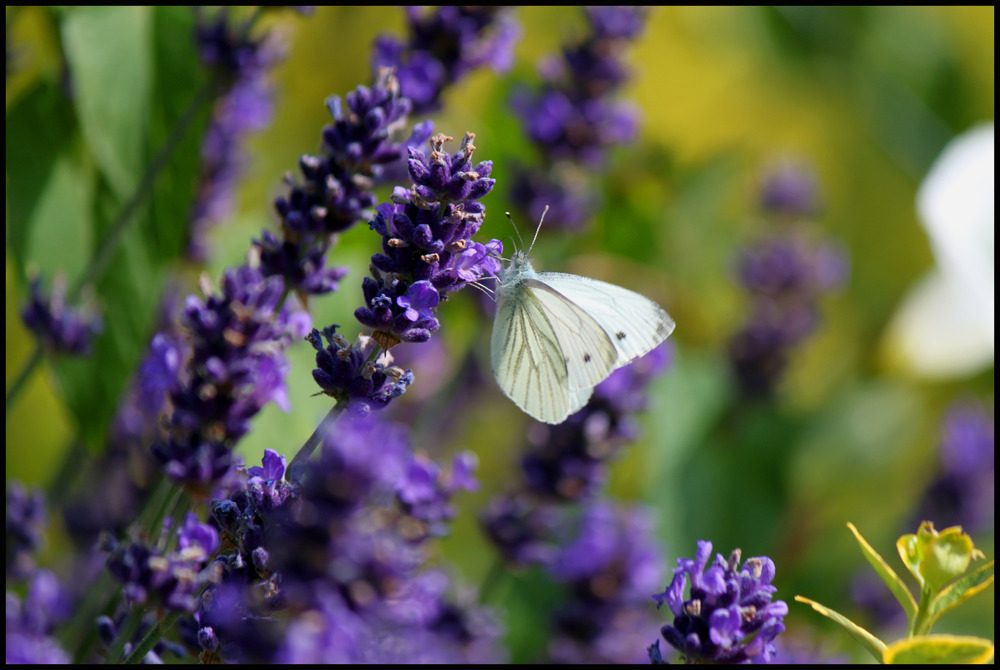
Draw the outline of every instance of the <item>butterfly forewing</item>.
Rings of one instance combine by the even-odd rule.
[[[504,393],[528,414],[541,421],[551,423],[561,422],[569,413],[570,395],[566,368],[559,341],[546,315],[545,309],[529,290],[522,285],[511,298],[501,298],[498,304],[491,339],[492,368],[498,383]]]
[[[613,367],[619,367],[638,357],[647,353],[667,338],[675,327],[674,321],[659,305],[642,295],[612,284],[577,275],[544,272],[536,274],[536,280],[550,287],[576,305],[600,325],[610,338],[617,352],[617,361]]]
[[[618,355],[610,336],[598,322],[585,311],[547,284],[532,278],[526,278],[524,284],[541,304],[557,337],[566,365],[569,386],[571,390],[590,388],[604,380],[615,368]]]

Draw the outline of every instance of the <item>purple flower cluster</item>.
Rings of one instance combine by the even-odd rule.
[[[33,555],[41,545],[47,520],[45,497],[40,489],[26,490],[20,482],[12,480],[7,482],[6,501],[5,564],[8,578],[24,578],[35,570]]]
[[[553,531],[557,529],[559,513],[552,503],[578,502],[594,497],[603,485],[609,460],[625,445],[639,437],[635,415],[646,408],[646,390],[649,384],[669,366],[673,346],[668,341],[627,366],[620,368],[595,388],[586,406],[557,425],[534,424],[529,433],[529,447],[521,462],[524,478],[521,492],[495,499],[480,518],[484,528],[505,558],[516,563],[546,563],[552,554]]]
[[[23,600],[10,591],[6,591],[6,627],[5,660],[6,664],[69,664],[70,658],[51,634],[55,625],[70,614],[70,608],[65,592],[53,573],[47,570],[37,570],[30,576],[26,594]]]
[[[511,104],[522,119],[528,136],[538,148],[542,158],[542,167],[535,169],[520,167],[512,178],[511,199],[522,203],[531,220],[538,220],[547,205],[552,207],[548,220],[556,224],[574,228],[582,225],[593,208],[593,197],[568,166],[575,162],[594,169],[602,164],[609,147],[630,142],[638,131],[637,114],[633,107],[612,97],[630,76],[620,57],[624,47],[638,36],[644,27],[646,10],[640,7],[590,7],[586,10],[590,31],[581,42],[564,48],[561,59],[551,58],[540,67],[545,84],[540,91],[533,93],[522,90],[515,94]]]
[[[203,138],[201,152],[202,163],[197,196],[190,213],[191,228],[188,253],[193,260],[204,261],[207,255],[205,236],[209,228],[231,215],[235,188],[248,160],[242,146],[249,135],[264,129],[271,122],[273,89],[267,78],[268,71],[280,60],[278,50],[267,33],[262,37],[250,37],[250,26],[233,21],[229,8],[222,8],[211,19],[196,8],[199,21],[196,26],[195,37],[203,63],[222,74],[224,88],[215,105],[211,120]]]
[[[543,497],[564,500],[576,500],[593,495],[603,484],[607,464],[621,448],[639,437],[636,415],[647,408],[646,388],[652,381],[666,370],[672,359],[673,345],[665,342],[629,365],[618,369],[596,387],[586,406],[562,423],[553,425],[536,424],[529,434],[529,450],[521,462],[529,491]]]
[[[154,547],[137,542],[122,545],[107,535],[105,547],[109,552],[107,564],[110,574],[123,585],[123,593],[130,604],[144,604],[151,601],[169,610],[192,613],[198,606],[200,592],[205,586],[218,582],[221,577],[219,564],[210,560],[220,545],[218,533],[211,525],[200,523],[195,515],[189,512],[177,532],[177,546],[174,551],[163,553]],[[164,532],[170,529],[170,519],[164,522]]]
[[[222,537],[223,582],[209,591],[186,636],[206,660],[280,661],[301,663],[454,661],[461,662],[497,660],[491,649],[498,632],[484,612],[469,604],[460,605],[446,594],[449,579],[441,572],[421,569],[426,560],[424,540],[443,531],[442,524],[453,515],[449,500],[458,489],[475,489],[471,456],[459,455],[446,469],[411,453],[405,434],[398,426],[343,415],[323,437],[320,453],[297,485],[285,481],[285,460],[275,452],[267,452],[261,467],[249,468],[244,484],[212,504],[213,519]],[[289,623],[284,630],[272,614],[283,610]]]
[[[768,557],[748,558],[740,569],[740,549],[734,550],[729,559],[717,553],[714,563],[709,566],[713,544],[707,541],[699,541],[695,559],[678,558],[673,580],[662,594],[653,595],[659,609],[665,601],[674,617],[673,622],[662,627],[661,634],[666,641],[683,655],[685,662],[716,663],[770,662],[775,654],[774,638],[785,630],[783,620],[789,609],[784,601],[771,599],[777,590],[772,584],[776,568]],[[658,642],[648,649],[653,663],[661,661]],[[690,591],[687,597],[683,595],[690,582]]]
[[[313,329],[307,338],[316,351],[317,368],[312,371],[314,379],[324,393],[332,397],[352,414],[361,415],[384,408],[395,398],[399,397],[414,380],[412,372],[392,365],[392,355],[388,351],[375,356],[381,349],[372,338],[360,334],[353,345],[336,331],[337,323],[323,329],[322,335],[328,343],[324,348],[319,331]]]
[[[291,340],[304,336],[309,327],[308,314],[278,308],[283,292],[283,281],[277,277],[265,277],[258,269],[245,265],[225,272],[220,293],[214,293],[206,286],[204,299],[189,295],[181,320],[190,354],[185,364],[177,366],[180,344],[164,339],[155,339],[153,352],[160,357],[147,362],[145,386],[168,389],[171,411],[166,426],[169,437],[153,445],[154,455],[171,478],[190,486],[209,488],[229,474],[234,463],[233,446],[249,430],[249,422],[269,400],[287,410],[285,381],[288,365],[283,352]]]
[[[363,284],[365,306],[355,310],[355,317],[364,325],[374,329],[376,338],[388,348],[400,341],[424,343],[439,326],[432,310],[446,294],[482,277],[499,271],[500,265],[496,257],[502,250],[501,242],[493,239],[486,245],[471,240],[484,221],[485,207],[478,201],[492,190],[496,181],[490,178],[492,160],[472,164],[474,134],[467,133],[457,153],[449,154],[443,150],[450,138],[440,134],[431,139],[429,156],[414,148],[409,149],[408,169],[412,184],[409,190],[396,186],[390,203],[378,206],[370,227],[382,236],[382,252],[372,256],[372,277],[365,277]]]
[[[406,7],[409,37],[405,43],[391,36],[381,36],[375,40],[372,56],[372,69],[393,68],[399,80],[402,94],[413,101],[414,113],[421,114],[441,108],[443,90],[477,67],[488,66],[498,73],[509,69],[513,60],[513,48],[520,35],[520,25],[499,7],[474,7],[442,6],[429,11],[419,7]]]
[[[924,520],[931,520],[938,527],[962,526],[966,532],[988,531],[994,527],[995,467],[995,446],[994,423],[992,416],[981,403],[973,399],[955,401],[948,409],[942,423],[940,442],[940,474],[927,488],[919,505],[918,513],[911,528]]]
[[[26,327],[38,337],[42,345],[50,351],[66,353],[74,355],[84,355],[91,352],[93,338],[102,331],[102,320],[96,315],[88,314],[85,310],[72,308],[65,304],[65,284],[58,277],[53,284],[50,297],[44,294],[41,277],[37,277],[31,281],[29,300],[22,310],[21,314]]]
[[[255,240],[264,274],[284,276],[288,286],[304,294],[321,294],[336,290],[338,281],[347,273],[343,268],[326,268],[326,252],[333,243],[335,234],[346,230],[365,217],[377,201],[372,189],[383,179],[386,168],[402,162],[407,146],[422,144],[431,134],[434,126],[429,122],[417,125],[407,143],[394,143],[394,136],[405,127],[411,108],[410,100],[400,97],[398,80],[388,70],[379,72],[372,87],[360,86],[343,100],[333,95],[326,102],[334,121],[322,131],[323,154],[303,155],[299,163],[303,181],[299,184],[290,174],[286,176],[289,192],[275,200],[275,207],[281,218],[281,236],[263,230],[261,240]]]
[[[790,351],[815,331],[819,323],[819,300],[822,295],[842,285],[848,274],[847,258],[840,247],[826,240],[817,240],[805,217],[816,210],[815,187],[811,173],[783,167],[768,177],[763,186],[762,203],[779,230],[742,251],[737,260],[737,275],[740,283],[752,298],[751,314],[744,326],[730,339],[729,350],[731,362],[741,390],[745,395],[768,397],[772,395],[788,363]]]
[[[663,582],[662,553],[649,539],[653,535],[650,521],[642,509],[619,507],[605,500],[595,500],[583,508],[576,536],[558,551],[548,569],[555,580],[566,585],[570,597],[554,613],[554,631],[549,643],[549,656],[556,663],[641,663],[647,660],[645,651],[649,630],[655,630],[656,624],[648,605],[648,594]]]

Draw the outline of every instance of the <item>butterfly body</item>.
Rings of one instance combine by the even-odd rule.
[[[585,405],[595,386],[617,369],[649,351],[663,341],[674,329],[674,321],[657,304],[641,295],[614,285],[576,275],[534,271],[527,254],[519,250],[500,274],[497,289],[497,308],[491,339],[491,357],[494,374],[503,392],[529,415],[543,422],[558,424]]]

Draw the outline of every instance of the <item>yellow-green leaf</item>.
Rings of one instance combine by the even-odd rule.
[[[800,596],[795,596],[796,601],[810,605],[814,610],[841,625],[855,639],[864,646],[869,653],[877,660],[882,660],[883,652],[886,647],[885,643],[868,631],[841,614],[810,599]]]
[[[993,656],[995,646],[989,640],[969,636],[933,635],[931,636],[918,636],[896,642],[886,647],[883,653],[883,662],[888,664],[987,664]]]
[[[854,535],[860,546],[865,557],[881,578],[888,586],[905,611],[908,620],[912,620],[917,611],[917,604],[911,593],[902,580],[870,544],[865,540],[857,529],[852,523],[848,522],[847,526]]]
[[[989,587],[994,582],[994,561],[991,560],[949,585],[941,591],[931,604],[931,610],[927,622],[928,628],[943,614],[956,606]]]

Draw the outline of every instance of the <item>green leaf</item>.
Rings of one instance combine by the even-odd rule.
[[[860,546],[865,557],[881,578],[886,584],[903,607],[909,621],[913,619],[917,611],[917,604],[911,593],[905,584],[895,572],[864,538],[853,524],[848,521],[847,526],[854,535]]]
[[[928,629],[941,615],[989,587],[994,582],[994,561],[992,560],[963,576],[942,590],[932,602],[927,622]]]
[[[56,84],[40,83],[21,97],[7,115],[6,125],[7,191],[9,249],[22,277],[29,265],[41,271],[49,280],[56,271],[62,272],[71,284],[88,258],[92,240],[92,223],[91,214],[94,186],[94,170],[80,154],[76,123],[69,102]]]
[[[885,648],[882,659],[885,664],[987,664],[993,656],[995,646],[989,640],[968,636],[934,635],[932,636],[918,636],[893,643]]]
[[[946,584],[964,573],[972,560],[983,557],[982,553],[974,547],[971,537],[962,532],[961,526],[950,527],[938,532],[931,522],[923,521],[920,526],[916,535],[903,535],[896,543],[901,558],[920,583],[922,591],[932,596],[942,589]]]
[[[814,610],[839,624],[856,640],[863,645],[868,652],[877,660],[882,660],[886,644],[866,630],[839,613],[807,598],[797,595],[794,600],[810,605]]]
[[[135,190],[143,170],[147,150],[150,104],[154,73],[151,32],[153,8],[137,6],[85,6],[67,11],[61,26],[65,53],[71,76],[71,84],[84,137],[96,161],[118,198],[123,201]]]

